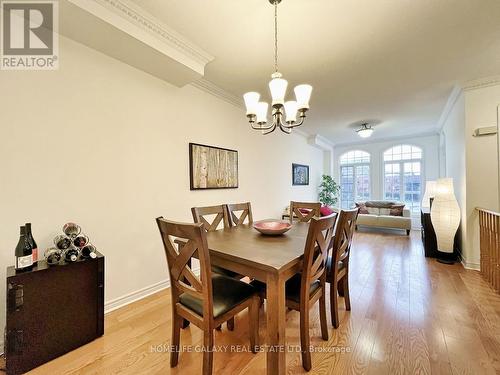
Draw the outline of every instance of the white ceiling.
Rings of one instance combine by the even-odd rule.
[[[302,129],[310,134],[319,133],[335,144],[360,140],[353,130],[352,124],[363,120],[376,120],[380,122],[372,139],[403,136],[435,131],[441,113],[454,84],[484,77],[500,74],[500,0],[283,0],[279,7],[280,70],[292,85],[309,82],[314,88],[308,120]],[[267,0],[133,0],[133,2],[213,55],[216,59],[207,66],[205,77],[229,92],[239,96],[248,91],[256,90],[268,96],[267,83],[273,70],[273,9]],[[242,127],[247,122],[242,112]]]

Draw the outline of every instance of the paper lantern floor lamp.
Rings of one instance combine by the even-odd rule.
[[[460,223],[460,209],[454,193],[453,182],[453,178],[443,178],[437,180],[436,184],[435,195],[431,209],[431,220],[436,234],[438,251],[439,255],[438,260],[443,263],[451,264],[455,262],[454,245],[454,239]]]

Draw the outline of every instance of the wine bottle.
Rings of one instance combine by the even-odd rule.
[[[27,238],[26,234],[26,230],[25,226],[20,226],[20,237],[17,245],[15,249],[15,256],[16,260],[15,267],[17,271],[22,271],[31,270],[33,265],[32,249]]]
[[[59,235],[54,238],[54,243],[57,248],[61,250],[65,250],[69,248],[71,246],[71,242],[72,243],[70,238],[64,235]]]
[[[74,238],[73,243],[74,246],[80,248],[81,248],[87,245],[89,241],[88,237],[84,234],[79,234],[78,236]]]
[[[26,230],[27,240],[29,241],[30,245],[32,248],[33,259],[33,263],[35,266],[38,260],[38,249],[37,244],[33,237],[31,227],[31,223],[27,223],[25,224]]]
[[[59,263],[62,259],[61,250],[58,249],[54,247],[51,247],[45,251],[44,256],[48,265],[55,265]]]
[[[65,261],[68,262],[75,262],[79,259],[78,258],[79,253],[77,249],[73,247],[71,247],[67,249],[65,253]]]
[[[63,232],[69,237],[73,238],[79,235],[81,231],[81,229],[79,225],[75,224],[76,223],[68,222],[70,223],[66,223],[63,227]]]
[[[81,256],[83,259],[87,259],[89,258],[94,259],[97,257],[95,245],[94,247],[92,244],[88,244],[81,249]]]

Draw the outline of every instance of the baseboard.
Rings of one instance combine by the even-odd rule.
[[[170,281],[171,280],[167,279],[151,285],[138,290],[127,294],[109,301],[105,302],[104,310],[106,314],[124,306],[142,299],[151,295],[167,288],[170,286]]]
[[[464,259],[461,252],[459,252],[458,255],[460,262],[465,269],[472,270],[480,271],[480,264],[478,263],[471,262],[467,262],[466,259]]]
[[[461,259],[461,263],[465,269],[472,270],[480,271],[480,263],[468,262],[463,259]]]
[[[129,304],[140,300],[160,291],[170,287],[170,281],[171,280],[167,279],[151,285],[130,293],[106,302],[104,308],[106,314],[110,312],[125,306]],[[193,269],[193,271],[198,277],[200,271],[198,267],[198,269]]]

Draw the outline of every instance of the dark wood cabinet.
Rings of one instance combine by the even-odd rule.
[[[45,261],[41,261],[30,271],[18,272],[12,267],[7,268],[7,308],[5,338],[5,349],[7,374],[12,375],[23,373],[79,347],[103,335],[104,331],[104,256],[99,253],[97,258],[49,267]]]

